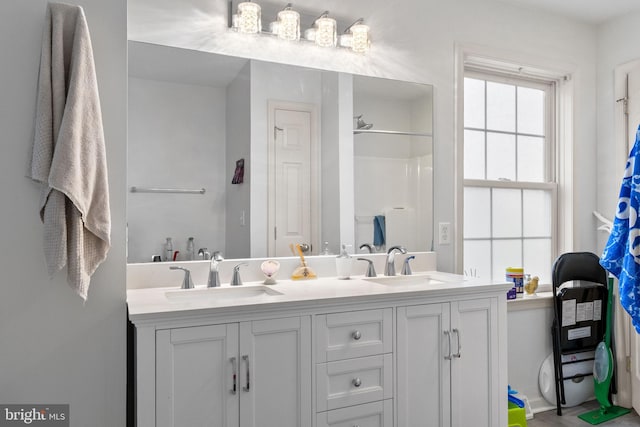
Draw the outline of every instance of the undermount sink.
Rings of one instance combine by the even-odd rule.
[[[416,286],[423,285],[442,284],[446,282],[434,279],[429,275],[399,275],[397,276],[383,276],[372,278],[368,278],[365,280],[384,285],[404,287],[407,286]]]
[[[283,294],[267,286],[261,285],[242,285],[244,286],[204,288],[188,289],[183,289],[166,291],[165,295],[169,300],[182,301],[222,301],[255,299],[253,300],[266,299],[273,296],[283,295]]]

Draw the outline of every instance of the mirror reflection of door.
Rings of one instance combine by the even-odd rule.
[[[317,220],[315,202],[317,195],[316,158],[315,154],[317,144],[316,127],[317,118],[315,106],[307,104],[269,101],[269,179],[274,185],[269,185],[269,225],[268,250],[269,256],[292,256],[291,248],[297,244],[313,246],[316,242],[314,230],[317,229]]]

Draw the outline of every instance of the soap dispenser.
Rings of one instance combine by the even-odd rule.
[[[349,279],[351,273],[353,262],[353,258],[348,254],[347,249],[348,245],[342,244],[340,254],[336,257],[336,261],[337,279]]]
[[[165,261],[172,261],[173,259],[173,247],[172,240],[171,236],[166,238],[165,249]]]
[[[187,260],[191,261],[195,259],[195,250],[194,237],[189,237],[187,243]]]

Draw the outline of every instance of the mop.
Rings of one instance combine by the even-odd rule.
[[[600,404],[600,408],[577,416],[588,423],[593,425],[597,425],[629,413],[630,409],[612,405],[609,396],[610,387],[614,369],[613,358],[610,345],[611,339],[612,306],[613,294],[613,277],[610,276],[608,280],[608,297],[605,322],[605,332],[603,341],[599,343],[596,349],[593,373],[594,381],[594,388],[596,399]]]

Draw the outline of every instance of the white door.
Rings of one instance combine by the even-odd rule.
[[[304,316],[288,318],[245,322],[240,323],[240,355],[241,363],[240,374],[241,404],[240,427],[310,427],[312,419],[311,406],[311,334],[310,317]]]
[[[640,412],[640,337],[631,324],[630,317],[618,303],[617,308],[623,315],[616,317],[616,320],[624,320],[628,335],[628,344],[630,348],[630,359],[629,368],[631,380],[631,396],[633,408]],[[627,154],[634,145],[636,132],[640,123],[640,64],[638,64],[627,74],[627,91],[628,132],[627,141],[628,147]],[[617,356],[618,364],[618,369],[624,369],[626,364],[621,363],[621,358]],[[620,351],[620,346],[616,344],[616,349]]]
[[[414,306],[397,308],[397,401],[398,427],[429,426],[438,427],[449,426],[451,422],[450,375],[450,342],[448,333],[450,329],[449,320],[449,303]]]
[[[238,324],[233,324],[171,329],[158,331],[156,337],[156,427],[181,427],[188,426],[197,427],[237,427],[239,423],[239,401],[240,389],[237,383],[238,355]]]
[[[317,211],[316,201],[317,193],[316,169],[317,165],[316,142],[316,115],[314,106],[304,104],[282,103],[271,102],[269,106],[270,127],[269,178],[270,182],[269,189],[269,223],[268,256],[291,256],[290,244],[316,245]]]
[[[487,298],[472,300],[451,302],[451,324],[453,355],[451,366],[451,374],[452,426],[492,427],[507,424],[500,421],[500,398],[504,396],[506,406],[506,392],[507,384],[499,384],[498,371],[498,358],[496,354],[498,347],[497,300]],[[499,391],[504,385],[503,394]]]

